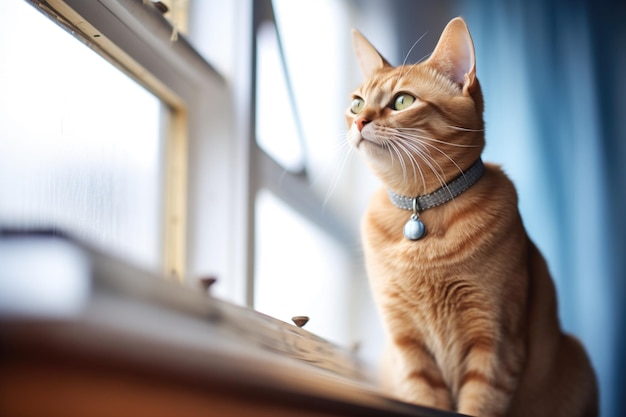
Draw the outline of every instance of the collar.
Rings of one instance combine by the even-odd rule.
[[[396,193],[389,189],[388,194],[391,202],[400,209],[413,211],[411,217],[404,227],[404,234],[407,239],[412,240],[418,240],[425,236],[426,232],[425,226],[419,218],[419,214],[425,210],[439,206],[452,200],[475,184],[482,176],[484,172],[484,165],[480,157],[476,162],[465,171],[448,183],[431,193],[426,195],[411,197],[403,196]]]

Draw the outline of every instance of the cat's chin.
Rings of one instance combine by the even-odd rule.
[[[371,152],[375,152],[379,155],[383,149],[382,145],[376,142],[361,136],[355,145],[356,148],[368,154]]]
[[[378,142],[367,137],[361,132],[351,132],[352,136],[351,141],[354,147],[364,155],[369,162],[374,162],[377,164],[388,162],[389,155],[389,151]]]
[[[379,164],[388,162],[389,155],[387,150],[384,149],[382,145],[367,139],[362,138],[356,146],[359,151],[362,152],[369,161]]]
[[[380,145],[370,140],[363,138],[361,138],[357,144],[357,148],[365,150],[371,148],[371,147],[380,149],[381,147]]]

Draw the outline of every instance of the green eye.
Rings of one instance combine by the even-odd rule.
[[[364,105],[364,100],[358,97],[355,97],[351,104],[350,110],[353,114],[357,114],[363,109]]]
[[[395,110],[403,110],[407,108],[413,104],[416,98],[406,93],[399,93],[394,100],[392,107]]]

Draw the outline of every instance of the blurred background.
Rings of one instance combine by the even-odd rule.
[[[204,112],[202,123],[192,124],[188,143],[185,252],[178,278],[190,282],[208,274],[218,276],[217,296],[285,320],[294,315],[311,315],[308,329],[344,346],[359,344],[362,357],[375,365],[383,343],[380,323],[371,301],[359,246],[358,226],[369,196],[378,185],[359,157],[346,147],[344,113],[350,92],[361,82],[350,44],[350,28],[357,27],[392,64],[412,63],[428,57],[446,23],[455,16],[464,16],[475,43],[478,75],[486,101],[487,147],[483,159],[500,164],[516,184],[526,228],[547,259],[557,287],[562,327],[580,338],[590,354],[599,379],[602,416],[625,416],[626,338],[626,124],[626,5],[616,1],[469,1],[357,0],[193,1],[170,1],[168,17],[180,35],[178,42],[198,55],[215,76],[216,93],[203,98],[222,111]],[[0,227],[51,227],[64,230],[144,268],[170,275],[163,261],[168,233],[165,212],[168,149],[164,126],[174,106],[156,91],[60,28],[26,0],[2,0],[0,14],[8,17],[0,28]]]

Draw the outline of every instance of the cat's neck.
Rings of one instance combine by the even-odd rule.
[[[405,170],[400,173],[392,170],[378,171],[377,174],[385,186],[396,194],[413,198],[413,197],[429,195],[441,189],[446,189],[447,185],[461,176],[481,159],[479,154],[470,160],[464,161],[457,163],[453,160],[445,162],[440,162],[436,165],[432,164],[421,164],[414,169]]]
[[[482,177],[485,168],[481,158],[479,158],[466,170],[450,181],[445,183],[433,192],[427,194],[407,195],[400,194],[392,189],[388,189],[388,193],[391,201],[394,205],[402,209],[420,212],[439,206],[453,199],[471,187]]]

